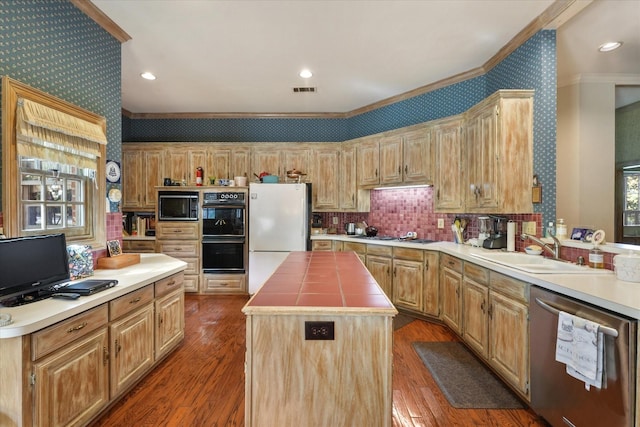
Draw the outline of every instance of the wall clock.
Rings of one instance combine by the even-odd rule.
[[[114,183],[119,183],[121,175],[121,170],[119,162],[114,161],[109,159],[106,164],[106,176],[107,182]]]

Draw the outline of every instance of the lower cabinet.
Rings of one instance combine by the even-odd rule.
[[[423,286],[424,262],[424,252],[421,250],[409,249],[398,247],[393,247],[393,295],[392,302],[397,306],[420,312],[423,310]]]
[[[201,290],[202,293],[236,294],[247,294],[246,283],[246,274],[214,274],[212,275],[204,274],[203,279],[203,284]]]
[[[458,334],[462,334],[462,284],[463,280],[462,265],[462,261],[454,257],[442,253],[440,263],[440,299],[441,317],[442,321]]]
[[[24,405],[21,413],[26,414],[33,400],[33,421],[28,421],[29,417],[23,416],[24,422],[16,425],[47,427],[86,425],[115,399],[120,396],[146,374],[184,338],[184,273],[179,273],[165,278],[22,338],[25,344],[19,344],[23,349],[25,359],[31,359],[32,369],[24,370],[22,382],[32,384],[33,398],[16,399],[16,405]],[[18,349],[2,347],[14,354]]]
[[[366,255],[366,266],[368,270],[389,299],[392,299],[392,259],[386,256],[370,255]]]
[[[488,349],[489,327],[488,321],[489,299],[489,274],[488,270],[465,261],[464,266],[463,289],[462,293],[463,307],[462,322],[463,338],[467,345],[471,347],[479,354],[485,358],[488,356]]]

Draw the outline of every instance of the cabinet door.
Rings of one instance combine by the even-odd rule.
[[[439,254],[436,252],[425,251],[425,262],[423,284],[423,313],[438,317],[440,312],[439,307]]]
[[[111,355],[111,374],[110,389],[112,398],[143,375],[154,362],[153,317],[153,306],[150,302],[146,307],[110,325]]]
[[[356,210],[358,205],[357,196],[357,188],[356,171],[357,167],[356,162],[356,151],[354,146],[343,147],[339,160],[339,169],[341,176],[340,180],[339,199],[339,208],[342,210]]]
[[[403,156],[404,160],[403,177],[403,182],[409,183],[433,184],[435,174],[433,165],[435,154],[435,146],[432,139],[432,132],[430,128],[426,128],[406,133],[403,139]]]
[[[380,172],[380,184],[393,184],[402,182],[403,174],[402,168],[403,160],[402,149],[403,145],[402,140],[402,136],[397,135],[395,136],[386,137],[381,139],[379,144]]]
[[[529,346],[528,323],[528,306],[492,291],[489,297],[490,306],[489,317],[489,362],[505,379],[525,395],[529,395],[528,386],[528,363]]]
[[[459,334],[461,333],[461,300],[462,274],[445,267],[441,267],[441,279],[440,283],[441,287],[441,314],[443,322],[449,326],[454,331]]]
[[[358,185],[362,186],[375,185],[380,184],[379,173],[379,143],[377,139],[362,141],[357,147],[357,173]]]
[[[163,185],[164,169],[163,159],[164,157],[164,151],[156,150],[152,151],[144,151],[144,163],[141,169],[143,172],[142,176],[136,174],[143,183],[143,188],[140,189],[144,192],[143,208],[155,208],[156,202],[156,186]]]
[[[308,174],[310,171],[310,150],[306,149],[292,149],[283,151],[282,154],[281,178],[291,181],[286,176],[286,171],[295,169]]]
[[[423,262],[393,259],[393,296],[392,300],[395,305],[418,311],[422,311],[423,291]]]
[[[35,381],[34,388],[34,425],[41,427],[52,427],[72,425],[84,425],[109,402],[109,365],[108,332],[106,327],[88,337],[77,341],[34,364]]]
[[[475,282],[465,276],[463,283],[463,338],[468,345],[473,348],[484,357],[487,358],[488,330],[488,319],[487,315],[488,303],[488,288]]]
[[[180,290],[169,294],[155,301],[155,306],[156,311],[155,354],[156,361],[166,354],[182,340],[184,336],[184,294],[181,288]]]
[[[142,152],[138,150],[131,150],[123,149],[122,154],[122,201],[124,209],[132,209],[139,208],[142,204],[142,198],[144,197],[144,193],[141,189],[140,171],[142,170]],[[155,199],[155,191],[153,197]]]
[[[231,154],[230,150],[222,149],[214,149],[210,155],[210,170],[205,170],[205,185],[210,185],[209,178],[221,179],[233,179],[233,177],[230,173],[230,162]]]
[[[286,171],[281,171],[281,155],[279,150],[267,147],[263,148],[258,147],[254,149],[252,154],[253,172],[258,175],[263,172],[267,172],[273,175],[278,175],[283,180]]]
[[[392,259],[390,258],[378,256],[366,256],[366,267],[382,289],[388,298],[392,299]]]
[[[438,166],[436,175],[435,186],[436,195],[435,204],[436,210],[452,210],[461,209],[463,197],[461,191],[462,175],[461,142],[461,120],[458,119],[437,125],[434,130],[435,134],[436,150],[436,163]]]
[[[249,182],[252,178],[251,174],[250,159],[250,149],[234,148],[231,153],[230,177],[242,176],[247,177]]]
[[[189,184],[188,177],[189,179],[188,171],[189,157],[186,149],[181,150],[176,148],[171,148],[167,150],[166,158],[167,156],[167,177],[170,177],[174,181],[181,183],[183,181],[187,184]]]
[[[468,178],[465,190],[467,207],[476,208],[498,208],[497,188],[498,184],[497,169],[498,154],[497,149],[497,110],[495,104],[490,107],[482,110],[468,120],[466,128],[466,136],[467,170]]]
[[[338,166],[340,163],[340,153],[338,148],[334,149],[322,149],[314,150],[313,161],[313,173],[312,180],[313,184],[312,188],[313,194],[313,210],[330,210],[334,211],[339,209],[339,193],[338,184],[341,179]]]
[[[202,167],[205,173],[210,168],[208,160],[209,155],[207,149],[193,149],[188,151],[187,180],[187,185],[196,185],[196,170],[198,167]]]

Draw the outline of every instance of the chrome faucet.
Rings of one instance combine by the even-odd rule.
[[[521,240],[526,241],[527,239],[532,240],[540,245],[543,249],[551,253],[556,260],[560,259],[560,250],[561,244],[559,240],[552,234],[549,235],[553,240],[553,247],[541,240],[535,236],[523,233],[521,235]]]

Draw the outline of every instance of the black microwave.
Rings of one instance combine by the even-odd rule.
[[[158,221],[198,221],[198,205],[199,199],[198,192],[182,191],[160,191],[158,194]]]

